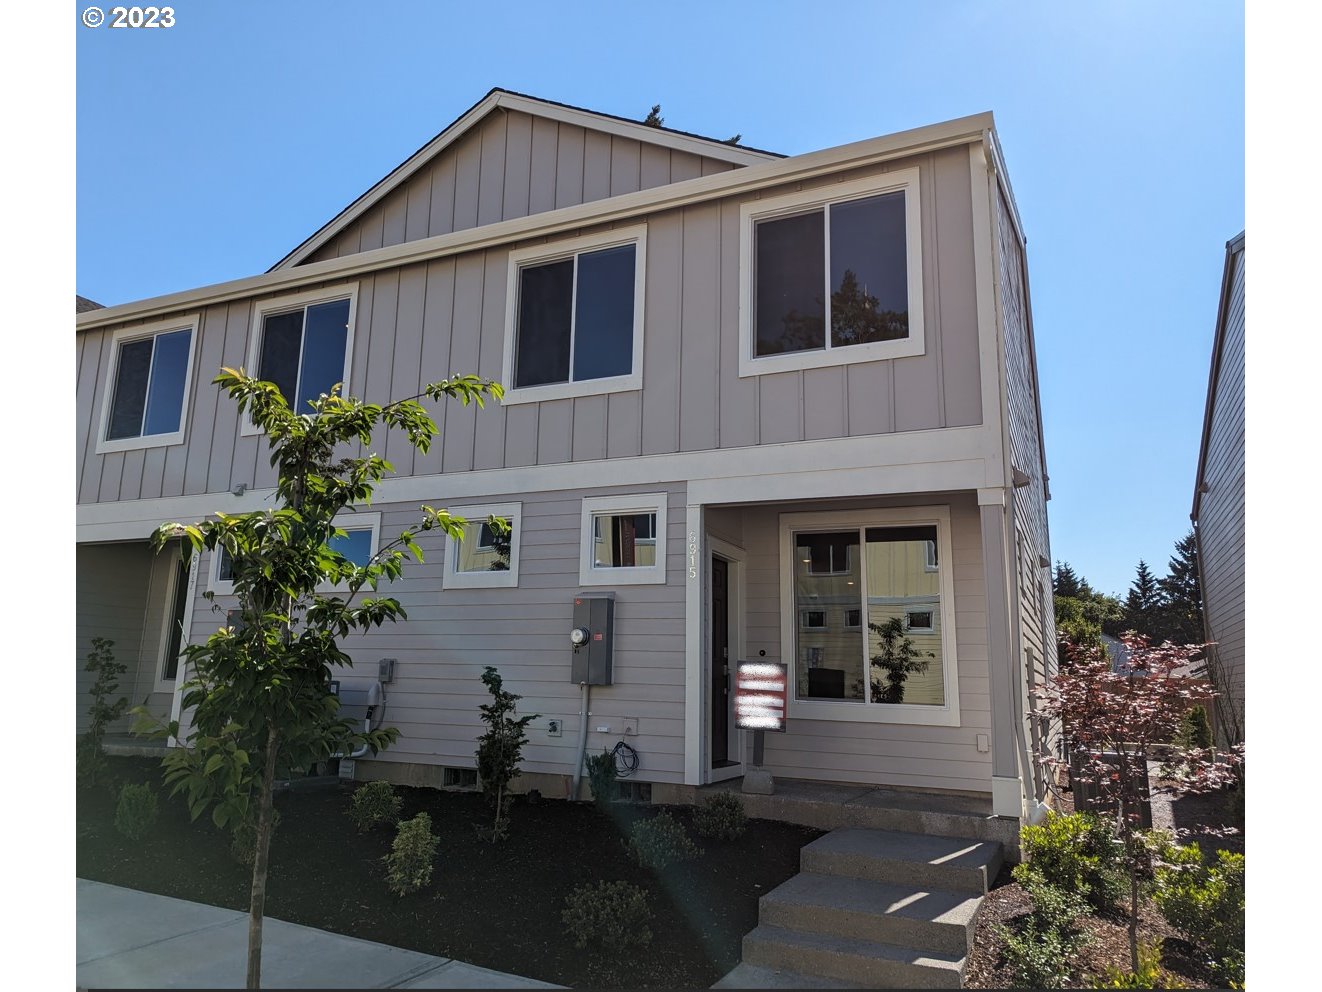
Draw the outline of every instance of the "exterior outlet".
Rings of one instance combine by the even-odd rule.
[[[983,734],[978,734],[976,737],[976,744],[978,752],[983,753],[987,753],[989,750],[989,735]]]
[[[561,737],[563,733],[563,726],[562,721],[555,719],[550,719],[547,725],[547,735],[553,737]]]

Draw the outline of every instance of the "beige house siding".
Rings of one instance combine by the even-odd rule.
[[[1228,254],[1224,304],[1213,361],[1204,442],[1198,481],[1207,488],[1196,495],[1195,512],[1207,638],[1215,643],[1213,662],[1223,696],[1218,702],[1218,716],[1225,734],[1230,740],[1242,739],[1245,729],[1245,417],[1244,394],[1245,352],[1245,260],[1243,237],[1232,241]]]
[[[565,207],[733,169],[732,163],[517,111],[498,109],[299,264],[306,264]]]
[[[968,154],[956,147],[802,185],[808,188],[914,166],[921,172],[926,353],[920,356],[742,378],[738,374],[739,207],[749,196],[658,213],[648,218],[643,387],[637,391],[478,409],[450,404],[436,408],[442,439],[427,456],[417,456],[397,437],[385,450],[400,475],[432,474],[964,426],[980,423],[981,405]],[[502,247],[377,272],[359,279],[349,391],[375,402],[414,394],[420,385],[462,370],[497,379],[502,375],[508,250]],[[86,503],[227,491],[240,481],[255,489],[272,485],[275,477],[257,437],[241,435],[234,406],[209,384],[218,368],[246,364],[255,302],[267,296],[206,307],[202,312],[184,445],[97,455],[92,439],[99,429],[114,327],[79,334],[80,363],[77,414],[80,435],[78,501]]]
[[[92,697],[88,694],[95,677],[83,669],[94,637],[103,637],[115,642],[111,649],[116,661],[128,669],[118,680],[118,691],[107,700],[112,703],[121,696],[128,699],[130,706],[143,702],[143,680],[141,676],[145,657],[151,654],[152,639],[143,636],[144,616],[147,610],[150,578],[155,563],[149,546],[144,542],[118,544],[77,545],[75,578],[76,596],[77,707],[76,724],[78,733],[86,732]],[[126,716],[109,727],[112,732],[125,732],[130,722]]]

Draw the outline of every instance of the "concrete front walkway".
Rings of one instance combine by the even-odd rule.
[[[80,988],[244,988],[247,947],[247,914],[86,880],[77,879],[77,983]],[[267,918],[264,925],[262,979],[263,988],[344,988],[471,989],[559,988],[553,985],[429,955]]]

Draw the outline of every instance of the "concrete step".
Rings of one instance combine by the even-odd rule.
[[[713,985],[712,989],[866,989],[874,986],[814,976],[806,975],[787,970],[761,967],[742,962]]]
[[[858,983],[873,988],[957,988],[961,986],[966,957],[935,951],[920,951],[895,945],[836,935],[804,932],[761,924],[743,938],[743,962],[756,966]]]
[[[974,925],[982,899],[980,895],[936,889],[929,890],[837,875],[800,873],[760,898],[759,921],[764,924],[811,933],[831,934],[965,956],[972,949]]]
[[[847,828],[833,831],[806,845],[801,852],[801,871],[838,875],[913,887],[926,891],[936,889],[985,894],[996,877],[1004,858],[1000,842],[877,830]]]

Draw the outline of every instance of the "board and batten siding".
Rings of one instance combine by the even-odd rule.
[[[573,773],[580,721],[580,689],[570,681],[573,598],[578,593],[616,592],[614,685],[593,687],[587,749],[593,754],[621,739],[623,718],[639,720],[639,735],[627,739],[640,752],[639,780],[676,783],[683,781],[685,665],[684,508],[687,488],[682,482],[661,486],[490,495],[489,503],[523,503],[517,588],[444,589],[445,543],[436,531],[418,535],[426,561],[407,565],[399,581],[381,590],[399,599],[409,619],[342,640],[341,647],[354,658],[354,667],[339,671],[345,713],[361,720],[366,689],[375,678],[379,658],[396,658],[395,680],[386,686],[385,724],[401,730],[399,741],[372,761],[475,768],[476,739],[482,731],[478,708],[490,698],[479,678],[485,665],[497,667],[506,689],[520,695],[519,714],[540,714],[529,727],[522,768],[526,772],[568,775]],[[667,492],[666,584],[582,587],[578,584],[582,499],[586,496]],[[209,587],[211,561],[203,556],[190,640],[200,644],[225,618],[199,595]],[[416,504],[389,503],[372,506],[381,513],[381,536],[386,540],[420,519]],[[562,722],[562,736],[549,737],[546,725],[553,718]],[[231,596],[215,597],[222,610],[237,603]],[[610,734],[596,733],[598,724],[612,727]]]
[[[1013,490],[1013,575],[1018,589],[1019,663],[1024,667],[1025,697],[1054,674],[1056,666],[1056,637],[1051,592],[1051,558],[1047,512],[1046,484],[1036,382],[1036,358],[1033,345],[1025,247],[1016,228],[1003,190],[996,196],[999,263],[1000,331],[1004,342],[1008,433],[1012,465],[1028,475],[1030,484]],[[1025,711],[1030,738],[1039,752],[1052,746],[1060,729],[1032,720],[1030,706]],[[1041,778],[1040,769],[1035,766],[1034,774]]]
[[[521,217],[735,169],[732,163],[517,111],[497,109],[337,235],[299,264],[306,264]]]
[[[1245,245],[1241,238],[1228,263],[1226,307],[1218,362],[1212,382],[1208,430],[1203,457],[1202,478],[1207,490],[1198,495],[1197,530],[1207,637],[1216,643],[1215,654],[1225,699],[1218,701],[1218,710],[1229,704],[1226,733],[1232,739],[1245,733],[1245,414],[1244,385],[1245,355]]]
[[[397,438],[385,447],[398,475],[421,475],[969,426],[981,422],[979,348],[974,278],[971,190],[967,151],[958,147],[804,182],[806,189],[912,167],[921,173],[925,355],[742,378],[738,377],[739,211],[748,194],[648,216],[643,381],[641,390],[480,409],[449,403],[434,407],[442,435],[427,456],[417,455]],[[509,251],[544,238],[375,272],[359,278],[349,393],[377,403],[417,393],[419,385],[462,371],[501,377]],[[274,475],[258,437],[241,435],[234,405],[209,384],[219,367],[245,364],[255,301],[244,300],[207,307],[202,312],[185,444],[144,450],[95,454],[113,327],[79,334],[78,431],[78,502],[87,503],[228,491],[239,482],[258,489],[274,485]],[[798,185],[769,188],[765,196],[782,195]]]
[[[793,647],[781,645],[781,613],[790,606],[781,603],[780,513],[881,507],[948,505],[950,511],[953,579],[961,726],[949,727],[790,718],[786,732],[765,734],[765,766],[777,777],[988,793],[991,787],[991,754],[977,751],[977,734],[990,734],[990,702],[988,676],[988,641],[979,511],[973,496],[931,495],[899,499],[853,500],[709,509],[708,532],[728,540],[737,536],[746,553],[746,657],[755,658],[765,649],[767,660],[783,661],[793,669]],[[751,733],[745,760],[751,761]]]

